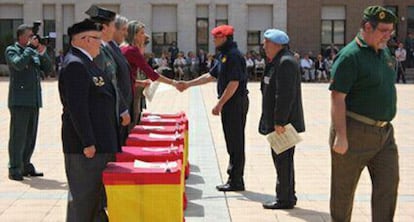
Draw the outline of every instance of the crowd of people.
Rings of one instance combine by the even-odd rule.
[[[175,44],[159,58],[144,56],[149,37],[145,32],[145,24],[124,17],[104,8],[93,5],[85,12],[90,18],[74,24],[67,31],[71,45],[59,68],[59,95],[63,107],[62,120],[62,140],[66,175],[69,186],[67,221],[107,221],[102,173],[107,163],[115,159],[115,153],[120,152],[129,132],[139,121],[141,112],[146,103],[141,91],[154,80],[171,85],[181,92],[191,87],[213,82],[217,84],[217,102],[210,112],[220,117],[229,158],[226,183],[215,186],[218,191],[244,191],[245,139],[245,128],[249,105],[247,85],[249,78],[261,73],[262,112],[258,130],[263,135],[284,133],[289,123],[300,133],[305,131],[304,111],[302,105],[301,86],[302,78],[306,81],[330,81],[331,101],[331,120],[330,141],[332,166],[330,212],[333,221],[351,221],[354,193],[362,170],[367,167],[372,179],[372,221],[393,221],[399,181],[398,151],[391,122],[396,113],[395,60],[387,46],[387,42],[391,38],[397,18],[392,12],[380,6],[370,6],[364,10],[359,31],[354,39],[339,52],[333,45],[314,59],[310,52],[301,56],[289,49],[290,38],[286,32],[278,29],[265,30],[263,43],[264,55],[253,53],[242,54],[234,40],[234,28],[229,25],[221,25],[211,30],[217,53],[214,57],[201,51],[197,54],[189,52],[186,58]],[[9,106],[10,113],[9,164],[9,180],[23,181],[25,176],[44,176],[30,161],[36,143],[39,109],[42,105],[40,83],[41,72],[51,72],[52,64],[44,45],[40,44],[30,26],[23,24],[17,28],[17,42],[6,49],[6,58],[10,69]],[[277,176],[275,196],[271,201],[263,203],[264,209],[293,209],[298,201],[295,188],[294,157],[295,145],[281,153],[276,153],[274,149],[270,149]],[[396,58],[402,60],[400,49],[395,51]]]

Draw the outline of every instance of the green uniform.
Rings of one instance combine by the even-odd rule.
[[[29,162],[35,147],[38,124],[38,111],[42,104],[40,79],[42,71],[46,73],[50,72],[52,69],[51,61],[47,54],[40,55],[36,50],[28,47],[23,47],[17,43],[7,47],[5,54],[6,59],[10,72],[10,80],[8,100],[8,106],[10,110],[11,117],[10,124],[9,153],[9,175],[20,175],[32,170],[34,166]]]
[[[100,68],[109,76],[116,92],[116,109],[117,115],[119,118],[121,112],[125,111],[127,108],[123,109],[120,107],[119,90],[117,82],[116,71],[117,73],[117,65],[110,52],[108,48],[106,48],[110,46],[106,46],[102,45],[101,44],[100,53],[94,60],[94,61],[98,66]]]
[[[391,121],[396,113],[396,90],[394,85],[396,76],[394,69],[394,63],[388,49],[382,49],[377,52],[372,48],[358,35],[355,39],[339,52],[332,69],[333,81],[330,86],[330,90],[346,93],[345,103],[347,112],[346,125],[346,131],[348,143],[348,151],[344,154],[339,154],[331,149],[331,164],[332,164],[330,209],[332,221],[351,222],[354,195],[359,178],[363,169],[367,167],[372,179],[372,221],[393,221],[396,204],[399,179],[398,152],[394,137],[394,131],[391,123],[373,125],[374,121]],[[332,126],[330,136],[330,146],[333,147],[336,135],[335,127]]]
[[[394,117],[396,113],[396,91],[394,82],[396,78],[396,74],[394,69],[395,61],[392,57],[388,49],[380,50],[377,54],[373,49],[366,45],[365,41],[358,35],[353,41],[340,51],[332,67],[332,77],[333,81],[329,89],[341,92],[347,94],[346,99],[346,104],[347,110],[360,114],[375,120],[387,121],[391,121]]]

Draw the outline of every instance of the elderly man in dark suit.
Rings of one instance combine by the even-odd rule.
[[[299,132],[303,132],[305,128],[302,104],[301,91],[301,76],[298,64],[292,53],[288,48],[289,38],[285,32],[275,29],[269,29],[264,34],[264,47],[266,55],[271,62],[266,65],[264,74],[261,84],[261,89],[263,97],[262,104],[262,113],[259,126],[259,132],[264,135],[274,132],[281,134],[285,132],[285,125],[290,124]],[[292,209],[296,204],[297,198],[295,194],[294,165],[294,145],[293,147],[281,153],[277,154],[272,150],[272,157],[277,172],[276,193],[276,199],[263,204],[264,209]]]
[[[71,200],[68,202],[67,221],[85,222],[107,220],[106,215],[99,215],[103,188],[102,173],[107,163],[114,160],[114,156],[119,146],[117,121],[115,88],[111,83],[111,79],[93,62],[93,58],[99,54],[101,41],[101,26],[86,18],[84,21],[75,24],[68,29],[68,34],[71,38],[71,47],[65,59],[59,78],[59,92],[63,107],[62,122],[62,135],[66,174],[68,181]]]
[[[5,54],[7,63],[10,70],[10,79],[8,103],[11,117],[10,124],[9,153],[9,179],[19,181],[23,180],[23,176],[43,176],[43,173],[37,172],[30,160],[33,153],[36,141],[38,123],[39,109],[42,105],[41,90],[40,80],[42,71],[46,73],[50,72],[52,68],[52,64],[46,52],[46,47],[40,44],[36,36],[33,35],[32,27],[28,25],[24,24],[18,27],[17,32],[17,42],[6,49]]]

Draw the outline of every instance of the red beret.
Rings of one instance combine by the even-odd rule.
[[[234,32],[234,28],[232,26],[228,25],[221,25],[216,27],[211,31],[211,34],[216,37],[223,37],[232,36]]]

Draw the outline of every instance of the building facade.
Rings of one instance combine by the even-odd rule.
[[[358,30],[362,12],[365,7],[375,4],[384,5],[395,11],[400,17],[400,22],[397,27],[398,37],[403,39],[409,30],[414,31],[414,0],[363,0],[359,1],[349,0],[315,0],[311,1],[295,0],[175,0],[0,0],[0,63],[4,63],[4,48],[15,40],[15,30],[19,24],[41,21],[42,25],[38,33],[49,37],[50,44],[55,53],[68,46],[69,40],[66,34],[67,28],[74,23],[86,18],[85,11],[94,3],[112,10],[133,20],[139,20],[146,24],[146,32],[152,36],[152,40],[148,50],[159,54],[170,46],[172,42],[176,40],[179,50],[185,52],[203,49],[210,52],[214,52],[214,47],[210,33],[212,28],[220,24],[229,24],[235,27],[235,39],[243,52],[253,50],[258,51],[262,42],[264,29],[273,27],[288,31],[291,38],[291,47],[300,52],[312,51],[317,52],[331,44],[343,46],[353,38]]]

